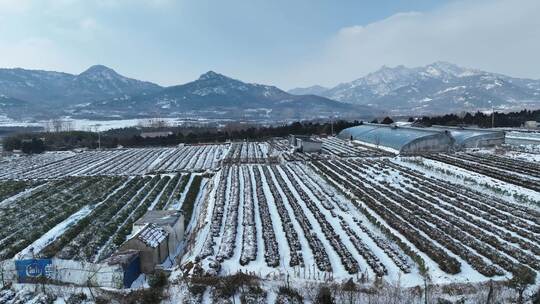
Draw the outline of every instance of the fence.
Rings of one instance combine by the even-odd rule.
[[[29,283],[47,280],[57,282],[69,283],[84,286],[105,287],[116,288],[118,289],[128,287],[138,277],[137,269],[130,266],[125,270],[121,265],[113,265],[89,263],[71,260],[54,259],[38,259],[12,260],[0,261],[0,282],[3,286],[10,282]]]

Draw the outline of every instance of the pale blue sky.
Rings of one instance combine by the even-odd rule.
[[[518,76],[540,78],[540,71],[530,66],[538,65],[540,26],[539,22],[540,6],[538,0],[431,0],[335,1],[311,0],[96,0],[0,0],[0,66],[46,69],[78,73],[94,64],[104,64],[125,75],[166,85],[178,84],[193,80],[206,71],[213,70],[246,81],[278,85],[284,89],[315,84],[332,85],[360,77],[384,65],[419,65],[441,60]]]

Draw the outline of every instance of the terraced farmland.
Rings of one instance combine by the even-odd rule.
[[[428,272],[434,283],[484,282],[510,278],[515,273],[539,274],[540,269],[540,196],[538,189],[540,170],[537,164],[526,159],[481,152],[432,154],[413,157],[401,157],[360,143],[325,137],[322,153],[295,154],[282,138],[264,142],[244,142],[186,146],[170,148],[147,148],[53,153],[0,161],[0,245],[0,260],[32,255],[90,262],[104,261],[120,247],[132,232],[133,224],[149,210],[183,210],[186,220],[186,240],[182,257],[178,266],[190,274],[221,276],[241,271],[272,279],[292,278],[310,281],[346,280],[366,282],[402,280],[408,286],[420,285]]]

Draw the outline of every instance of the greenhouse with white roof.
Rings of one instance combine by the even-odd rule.
[[[347,140],[356,140],[379,147],[391,149],[401,154],[414,154],[434,152],[446,152],[450,150],[453,145],[454,141],[449,132],[443,130],[427,129],[407,127],[401,127],[393,125],[373,124],[364,124],[342,130],[338,135],[339,138]]]
[[[437,130],[448,130],[455,141],[454,144],[454,150],[459,150],[475,148],[485,148],[497,146],[502,145],[505,141],[505,132],[502,130],[494,130],[474,128],[448,127],[446,126],[433,126],[432,129]]]
[[[503,144],[505,139],[505,135],[504,131],[473,128],[468,128],[437,126],[426,128],[397,126],[392,125],[365,123],[361,125],[345,129],[338,134],[339,138],[347,140],[355,140],[382,148],[390,149],[397,153],[404,154],[414,154],[456,151],[474,148],[485,148],[497,146]]]

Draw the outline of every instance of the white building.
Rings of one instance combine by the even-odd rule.
[[[297,151],[307,153],[312,153],[321,152],[322,150],[322,142],[317,140],[312,139],[310,136],[300,135],[289,135],[289,144]]]

